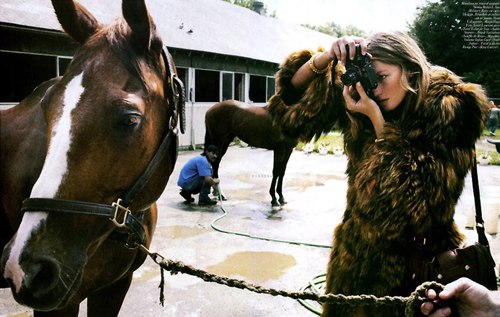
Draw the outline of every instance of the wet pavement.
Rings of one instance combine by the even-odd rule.
[[[288,203],[280,210],[272,211],[268,191],[271,180],[272,162],[272,152],[261,149],[231,146],[222,161],[220,173],[222,191],[228,199],[214,207],[200,207],[195,204],[186,205],[178,192],[176,182],[180,169],[189,158],[199,155],[200,151],[180,151],[177,164],[165,191],[158,202],[160,215],[151,250],[160,253],[167,259],[178,260],[197,268],[220,275],[240,279],[263,287],[296,291],[326,270],[333,230],[340,219],[345,205],[346,181],[345,172],[346,160],[345,156],[310,154],[294,151],[288,165],[284,183],[284,194]],[[134,275],[134,280],[123,305],[120,316],[245,316],[315,316],[295,300],[282,297],[260,294],[207,282],[192,276],[182,274],[172,275],[165,273],[165,307],[159,306],[159,289],[160,275],[159,268],[150,258]],[[486,221],[494,224],[493,233],[498,227],[498,213],[500,198],[500,166],[478,166],[483,205]],[[456,221],[463,230],[474,242],[476,238],[474,230],[465,229],[474,203],[470,176],[456,211]],[[15,304],[7,290],[0,290],[0,316],[32,316],[31,311]],[[496,261],[500,263],[500,243],[496,235],[491,235],[492,248]],[[247,236],[276,240],[280,242],[255,239]],[[86,309],[82,304],[80,316],[85,316]],[[490,216],[492,208],[496,208],[496,214]],[[290,244],[283,241],[290,241],[303,244]]]

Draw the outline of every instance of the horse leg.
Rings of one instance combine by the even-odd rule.
[[[61,310],[45,312],[38,311],[34,310],[34,317],[77,317],[79,312],[79,304],[74,304],[68,306]]]
[[[282,188],[284,175],[280,175],[278,178],[277,184],[276,191],[279,197],[279,201],[278,199],[279,204],[283,206],[284,205],[287,203],[282,193]]]
[[[129,272],[124,277],[110,285],[94,293],[88,297],[87,304],[88,311],[87,316],[90,317],[103,317],[118,316],[119,312],[132,280],[133,272]]]
[[[272,199],[271,202],[273,209],[281,206],[277,199],[276,198],[276,183],[278,179],[280,174],[280,170],[279,166],[281,150],[278,148],[279,149],[274,149],[273,154],[273,168],[272,173],[273,175],[271,185],[269,190],[269,194],[270,194]]]
[[[278,176],[274,174],[276,173],[273,170],[273,176],[269,191],[270,196],[271,194],[272,201],[271,199],[271,204],[273,209],[281,206],[280,204],[276,198],[275,191],[276,183]]]
[[[286,201],[283,195],[282,190],[284,177],[286,170],[287,164],[293,150],[293,147],[286,147],[288,148],[284,148],[276,152],[280,152],[275,158],[276,163],[278,172],[277,181],[276,192],[278,193],[279,199],[278,201],[280,205],[285,205]]]
[[[219,177],[218,170],[219,172],[220,163],[228,148],[230,144],[233,140],[234,139],[234,135],[230,135],[225,137],[223,142],[219,142],[221,143],[215,145],[219,146],[219,152],[216,160],[212,165],[213,171],[213,175],[214,179]],[[224,201],[228,200],[227,199],[223,193],[219,186],[214,186],[212,193],[212,195],[216,197],[216,200],[220,198]]]

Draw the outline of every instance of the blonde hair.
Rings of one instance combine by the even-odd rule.
[[[407,97],[404,101],[404,113],[418,111],[423,101],[428,89],[430,78],[429,72],[430,66],[423,52],[416,41],[406,33],[400,32],[382,32],[372,35],[368,40],[367,51],[372,55],[372,59],[388,64],[399,66],[402,71],[401,83],[403,88],[407,90]]]
[[[430,79],[430,65],[421,49],[415,40],[405,33],[401,32],[381,32],[375,34],[368,38],[367,52],[371,54],[373,60],[377,60],[384,63],[398,66],[402,70],[401,85],[407,92],[398,110],[393,110],[393,113],[388,113],[396,120],[404,120],[413,117],[414,112],[418,111],[423,102],[428,90]],[[351,133],[354,140],[358,139],[364,128],[363,120],[352,115],[348,115],[351,122]]]

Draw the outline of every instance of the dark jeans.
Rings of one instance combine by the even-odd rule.
[[[210,192],[210,190],[211,186],[207,184],[204,180],[204,177],[195,177],[190,181],[182,187],[182,190],[190,194],[196,194],[200,193],[201,198],[202,197],[207,197]]]
[[[496,130],[498,126],[498,120],[496,119],[488,119],[487,126],[487,127],[491,133],[495,133]]]

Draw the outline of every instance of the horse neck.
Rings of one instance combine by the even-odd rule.
[[[50,81],[42,84],[18,105],[10,109],[1,112],[0,150],[2,163],[0,167],[1,183],[1,201],[6,210],[1,210],[10,220],[12,226],[18,225],[23,215],[19,212],[23,198],[29,197],[31,190],[41,171],[47,150],[47,128],[44,110],[41,104],[46,91],[55,81]],[[8,171],[16,171],[14,174]]]

